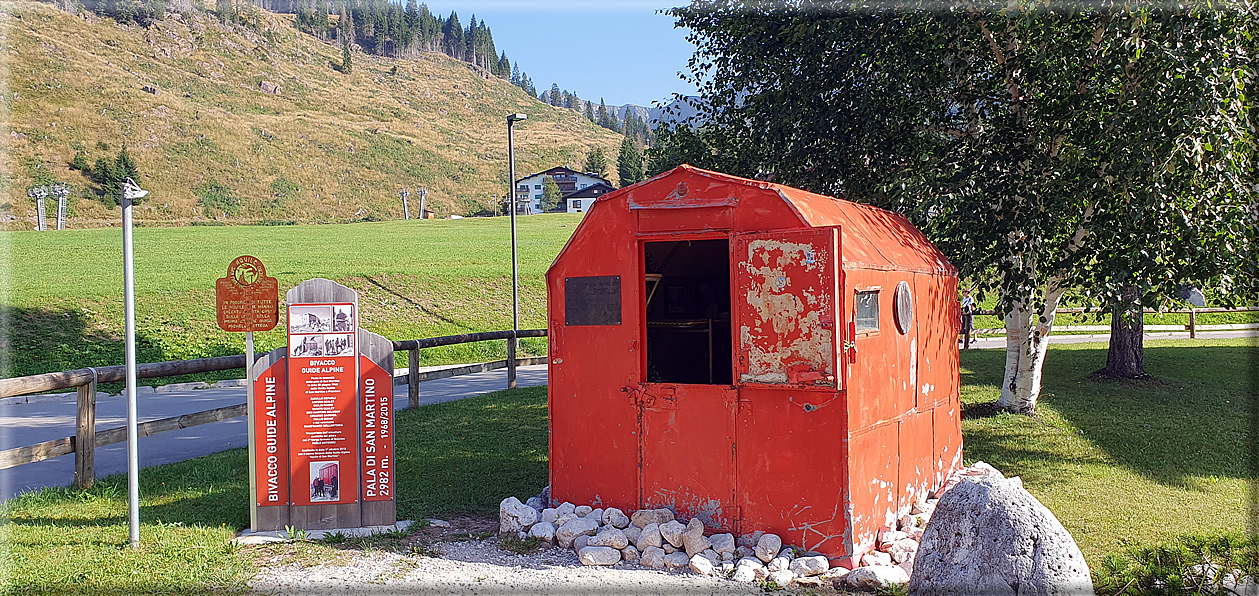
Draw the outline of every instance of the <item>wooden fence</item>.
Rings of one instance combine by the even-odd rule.
[[[77,392],[76,435],[0,451],[0,470],[75,453],[75,487],[88,489],[94,482],[94,453],[96,447],[122,442],[127,439],[127,427],[119,427],[96,432],[96,392],[98,383],[125,381],[125,366],[107,366],[11,378],[0,379],[0,398],[18,396],[74,388]],[[514,332],[509,330],[397,341],[393,342],[394,351],[408,351],[408,370],[405,378],[409,388],[408,407],[419,406],[418,382],[501,368],[508,368],[508,387],[515,387],[516,366],[546,363],[546,357],[516,359],[514,338],[547,336],[545,328]],[[475,364],[423,372],[419,371],[419,349],[492,340],[507,340],[508,358],[502,361]],[[156,378],[244,368],[247,358],[243,355],[137,364],[137,378]],[[247,404],[228,406],[140,423],[137,427],[139,437],[201,425],[247,415]]]
[[[1145,325],[1146,331],[1188,331],[1191,340],[1196,338],[1198,331],[1211,331],[1245,329],[1259,329],[1259,324],[1221,325],[1198,325],[1197,316],[1204,313],[1246,312],[1259,311],[1258,306],[1247,306],[1230,308],[1217,307],[1164,310],[1148,309],[1142,311],[1147,314],[1189,314],[1189,321],[1187,325]],[[1007,330],[1003,328],[981,328],[962,331],[964,346],[968,348],[973,335],[977,337],[979,335],[1005,334]],[[1054,327],[1054,331],[1084,331],[1088,330],[1109,331],[1109,326],[1086,326],[1088,327],[1064,325]],[[1081,308],[1059,308],[1055,314],[1079,314],[1089,312],[1096,312],[1096,309],[1088,310]],[[991,310],[976,310],[974,316],[986,315],[995,316],[998,312]]]

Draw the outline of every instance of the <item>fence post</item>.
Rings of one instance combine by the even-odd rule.
[[[1192,306],[1189,310],[1189,333],[1190,339],[1196,339],[1196,310]]]
[[[75,487],[79,489],[88,489],[94,484],[94,463],[96,408],[96,382],[95,374],[93,380],[76,388],[77,392],[76,430],[75,443]]]
[[[507,388],[510,389],[516,388],[517,384],[516,377],[516,339],[514,336],[507,339]]]
[[[419,380],[418,363],[418,348],[413,348],[408,351],[408,386],[409,408],[417,408],[419,405],[419,389],[418,384]]]

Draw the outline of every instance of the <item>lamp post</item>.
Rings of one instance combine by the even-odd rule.
[[[517,384],[516,377],[515,356],[517,340],[516,335],[519,329],[518,310],[518,264],[517,255],[516,200],[513,126],[514,122],[527,119],[527,114],[517,113],[507,116],[509,160],[509,204],[512,250],[513,314],[513,336],[508,342],[508,389],[516,388]]]
[[[121,182],[124,255],[124,275],[125,351],[127,407],[127,439],[129,514],[129,540],[132,547],[139,547],[138,431],[137,433],[136,359],[135,324],[132,224],[132,204],[150,193],[141,189],[129,176]]]

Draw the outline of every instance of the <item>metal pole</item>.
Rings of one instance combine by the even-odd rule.
[[[422,189],[417,189],[420,197],[420,209],[419,216],[422,220],[425,218],[426,198],[428,192],[426,187],[420,188]]]
[[[518,274],[516,208],[515,190],[516,178],[514,160],[514,148],[513,125],[516,115],[508,116],[509,173],[509,194],[512,259],[512,290],[513,322],[513,337],[508,339],[508,389],[516,388],[517,384],[514,364],[516,339],[515,334],[519,331],[518,310]]]
[[[255,360],[254,353],[254,340],[252,331],[245,332],[246,356],[245,371],[247,406],[247,419],[249,438],[249,444],[251,452],[255,447],[253,432],[254,427],[255,398],[253,366]],[[254,459],[251,453],[249,464],[250,490],[249,498],[250,510],[250,529],[255,530],[259,527],[257,517],[257,493],[255,467]]]
[[[37,198],[37,231],[46,231],[45,214],[45,198],[41,196]]]
[[[134,303],[134,281],[132,225],[132,199],[124,189],[122,200],[122,207],[124,255],[125,345],[127,416],[127,438],[129,514],[129,539],[131,547],[138,547],[140,542],[139,529],[139,481],[137,420],[135,322]]]
[[[410,193],[406,190],[403,190],[399,193],[401,197],[404,209],[404,220],[409,220],[409,214],[408,197]]]

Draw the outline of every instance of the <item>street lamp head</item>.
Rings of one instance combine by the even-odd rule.
[[[141,199],[149,194],[149,191],[142,190],[132,178],[127,177],[122,181],[121,185],[125,198],[133,200]]]
[[[509,123],[522,120],[526,120],[528,118],[527,114],[519,113],[514,114],[510,114],[507,118]]]

